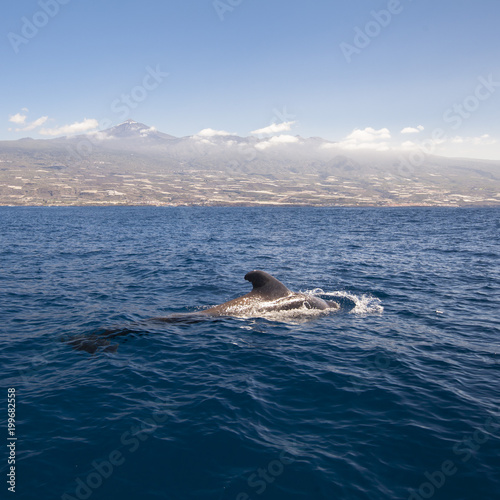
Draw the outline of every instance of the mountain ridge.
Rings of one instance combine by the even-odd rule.
[[[500,162],[442,157],[430,154],[420,166],[411,166],[400,151],[345,150],[337,143],[316,137],[306,138],[295,135],[254,136],[244,137],[208,129],[191,136],[176,137],[134,120],[128,120],[106,130],[76,136],[41,139],[26,138],[0,142],[0,205],[85,205],[89,204],[226,205],[279,204],[360,206],[429,205],[462,206],[500,204]]]

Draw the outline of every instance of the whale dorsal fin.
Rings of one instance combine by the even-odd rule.
[[[253,284],[253,288],[249,295],[256,294],[267,300],[275,300],[290,295],[292,292],[283,284],[278,280],[266,272],[258,270],[254,270],[245,275],[245,279]]]

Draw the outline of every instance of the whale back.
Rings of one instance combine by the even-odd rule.
[[[250,296],[257,295],[261,298],[267,300],[275,300],[292,294],[292,292],[283,284],[278,280],[266,272],[258,270],[254,270],[245,275],[245,280],[246,280],[252,283],[253,287],[252,291],[247,295]]]
[[[214,316],[224,316],[233,315],[240,316],[260,314],[264,314],[273,311],[279,311],[299,309],[303,308],[325,310],[331,308],[338,308],[338,304],[331,302],[327,302],[318,297],[301,293],[294,293],[287,288],[284,284],[266,272],[258,270],[254,270],[245,275],[245,279],[253,284],[253,289],[245,295],[241,296],[219,305],[203,310],[198,314],[206,314]]]

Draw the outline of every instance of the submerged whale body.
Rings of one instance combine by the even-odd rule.
[[[211,308],[201,311],[201,314],[216,316],[239,316],[248,314],[253,316],[274,311],[285,311],[299,309],[314,309],[319,310],[338,309],[340,305],[332,301],[326,301],[318,297],[308,294],[292,292],[282,283],[271,275],[263,271],[255,270],[245,274],[245,279],[253,284],[253,290],[247,294]]]

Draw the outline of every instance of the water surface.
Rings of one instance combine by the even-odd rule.
[[[22,499],[90,498],[95,499],[371,499],[497,499],[500,491],[500,469],[499,232],[500,209],[166,208],[1,208],[0,213],[1,361],[5,402],[8,386],[17,389],[16,491]],[[252,286],[242,278],[251,269],[267,270],[294,291],[308,291],[341,302],[340,312],[308,318],[217,318],[194,322],[158,323],[147,318],[194,312],[247,293]],[[124,334],[100,345],[94,354],[73,348],[68,338],[98,339],[107,328]],[[7,455],[0,465],[2,473],[7,473]]]

